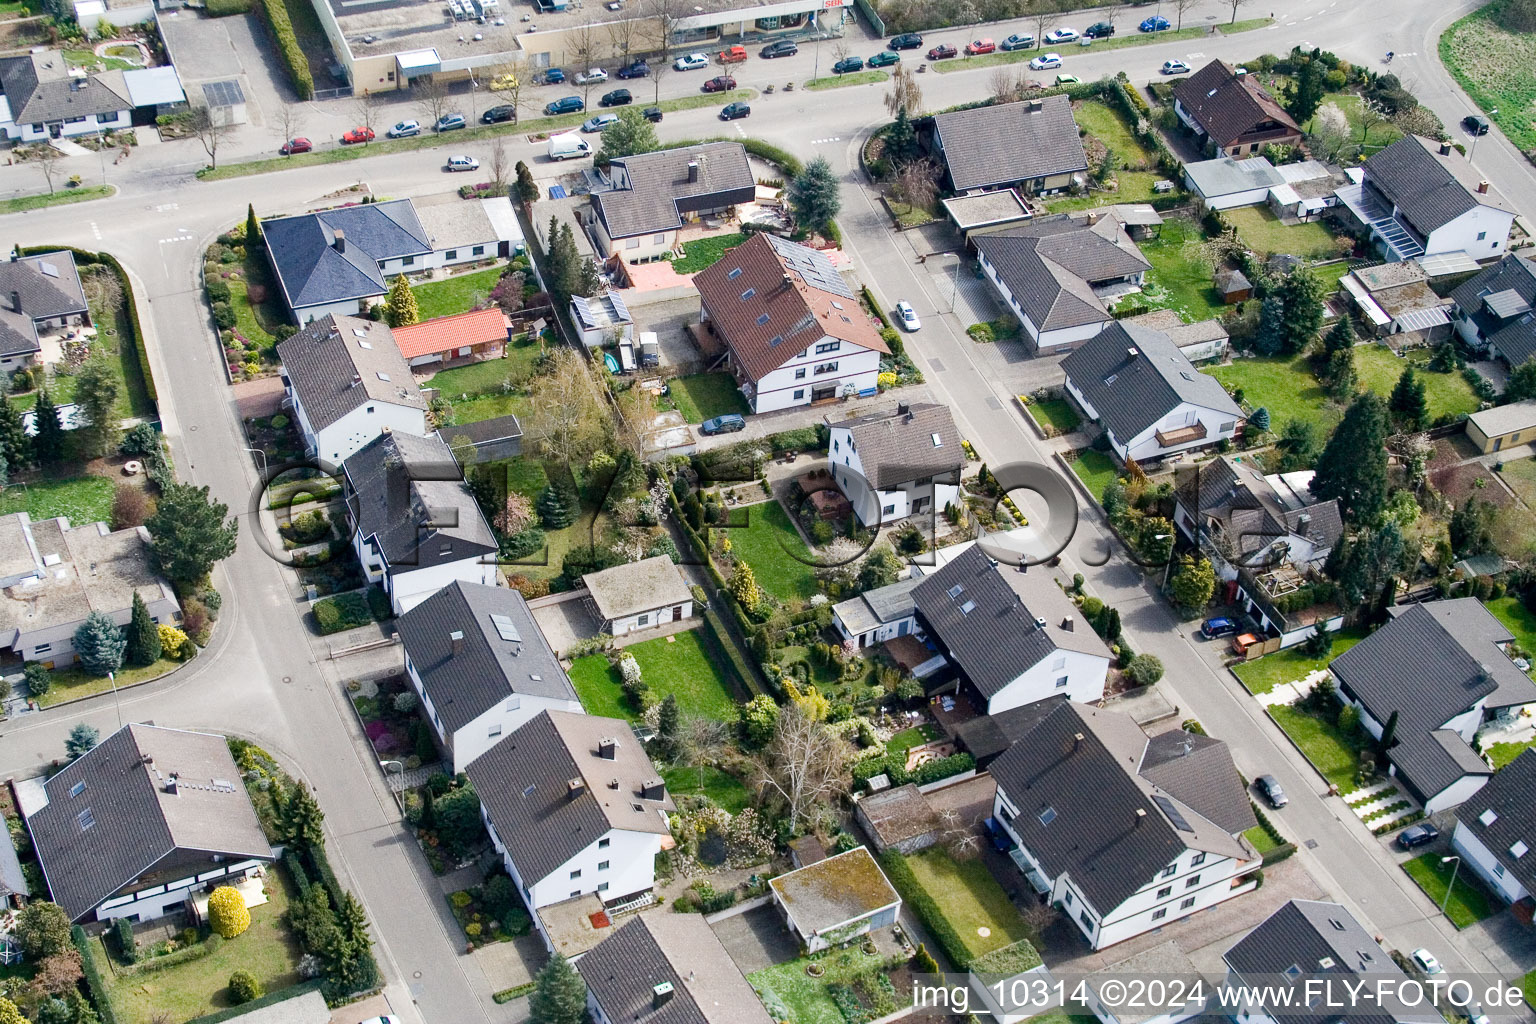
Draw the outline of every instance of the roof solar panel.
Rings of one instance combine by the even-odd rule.
[[[1193,828],[1168,797],[1155,794],[1152,798],[1157,805],[1174,826],[1180,831],[1193,832]]]
[[[501,639],[513,642],[521,642],[521,636],[514,623],[504,614],[494,613],[489,616]]]

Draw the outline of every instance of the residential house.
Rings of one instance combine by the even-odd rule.
[[[871,840],[876,852],[882,854],[893,849],[903,855],[909,855],[937,843],[942,822],[939,815],[916,784],[907,784],[871,793],[855,799],[854,816]]]
[[[1265,203],[1272,189],[1285,183],[1285,179],[1266,157],[1238,159],[1231,156],[1221,156],[1212,159],[1187,163],[1183,167],[1185,187],[1199,197],[1207,209],[1224,210]]]
[[[876,322],[863,312],[857,297],[826,254],[770,234],[758,233],[692,279],[700,295],[703,328],[721,339],[728,350],[727,362],[754,412],[761,413],[854,395],[875,394],[881,356],[890,355]]]
[[[635,332],[635,322],[624,300],[618,292],[605,291],[593,297],[572,296],[570,303],[571,318],[584,345],[589,349],[598,348],[622,340],[633,339]]]
[[[1085,174],[1088,165],[1078,126],[1073,118],[1071,100],[1066,94],[946,112],[933,116],[929,147],[943,160],[950,190],[958,193],[1016,187],[1029,194],[1052,194],[1070,187],[1075,177]]]
[[[1240,568],[1256,570],[1276,565],[1290,565],[1305,570],[1320,570],[1343,533],[1343,523],[1337,500],[1318,501],[1306,492],[1294,493],[1278,475],[1266,476],[1250,462],[1224,455],[1179,472],[1175,493],[1175,523],[1181,533],[1209,555],[1221,579],[1236,579]]]
[[[891,926],[896,923],[902,901],[866,847],[860,846],[772,878],[769,883],[772,899],[790,930],[811,953],[845,943],[876,928]]]
[[[1244,415],[1216,378],[1199,373],[1165,333],[1118,321],[1068,355],[1062,364],[1068,392],[1088,416],[1104,426],[1113,452],[1122,461],[1135,458],[1139,463],[1213,445],[1233,437]]]
[[[308,454],[329,466],[338,466],[387,431],[418,436],[427,434],[426,405],[390,328],[383,323],[330,313],[311,322],[277,346],[283,383]]]
[[[1477,353],[1487,352],[1502,358],[1511,368],[1519,366],[1536,353],[1536,315],[1531,311],[1536,299],[1536,264],[1524,257],[1511,254],[1454,288],[1449,295],[1456,305],[1456,329],[1462,340]]]
[[[460,465],[442,439],[387,432],[354,454],[342,465],[343,491],[350,521],[352,543],[368,581],[382,585],[396,614],[403,614],[454,581],[492,586],[497,583],[498,542],[464,481]]]
[[[617,638],[636,631],[692,618],[694,613],[692,592],[677,565],[666,555],[658,555],[584,575],[582,579],[603,631]]]
[[[912,591],[918,622],[959,673],[959,686],[970,695],[977,710],[991,715],[1060,694],[1077,701],[1096,701],[1102,697],[1111,653],[1086,622],[1077,621],[1078,612],[1047,570],[1002,569],[978,546],[974,546],[928,576]]]
[[[1241,157],[1256,155],[1265,145],[1295,145],[1301,141],[1302,133],[1294,120],[1266,90],[1244,69],[1219,60],[1214,60],[1198,71],[1174,84],[1175,111],[1180,119],[1196,136],[1206,151],[1214,156]]]
[[[1227,746],[1217,739],[1177,730],[1149,738],[1129,716],[1067,701],[989,765],[997,786],[993,816],[1016,844],[1008,853],[1034,890],[1065,913],[1096,951],[1171,923],[1255,889],[1262,858],[1241,835],[1256,824],[1251,802]]]
[[[60,251],[21,258],[13,249],[10,261],[0,262],[0,372],[8,373],[40,362],[44,338],[57,347],[57,336],[71,328],[90,324],[90,314],[76,265],[70,251]],[[52,352],[53,361],[59,361],[62,351]]]
[[[1340,202],[1348,209],[1356,225],[1390,261],[1413,259],[1425,255],[1464,252],[1481,263],[1504,255],[1516,209],[1448,142],[1441,143],[1410,134],[1371,156],[1362,167],[1362,181],[1335,190]]]
[[[713,930],[700,914],[651,913],[629,919],[576,961],[575,967],[586,983],[588,1007],[594,1024],[628,1024],[642,1019],[650,1024],[771,1024],[770,1016]]]
[[[899,404],[894,411],[875,413],[831,423],[828,462],[833,477],[848,498],[859,522],[874,529],[910,516],[935,515],[957,500],[960,474],[966,460],[957,427],[947,406],[933,403]]]
[[[1076,215],[1062,213],[972,238],[983,271],[1005,306],[1019,318],[1025,330],[1027,346],[1036,351],[1053,351],[1080,344],[1103,330],[1113,319],[1109,308],[1118,297],[1139,291],[1150,266],[1116,217],[1099,210]]]
[[[144,111],[145,124],[166,107],[186,102],[175,68],[117,69],[92,74],[72,65],[60,50],[37,49],[31,53],[0,59],[0,131],[11,140],[29,143],[132,128],[136,111]]]
[[[1452,337],[1453,300],[1439,296],[1430,285],[1428,274],[1417,259],[1357,268],[1340,278],[1340,286],[1359,314],[1358,319],[1369,326],[1368,336],[1375,335],[1395,350],[1437,344]]]
[[[1392,723],[1387,754],[1392,775],[1429,815],[1461,804],[1482,788],[1494,771],[1472,745],[1488,721],[1513,721],[1526,706],[1536,702],[1536,686],[1505,652],[1514,635],[1475,598],[1460,598],[1391,608],[1393,619],[1329,664],[1340,699],[1360,708],[1362,725],[1378,742]]]
[[[856,640],[859,649],[872,647],[898,636],[904,636],[917,632],[916,604],[911,592],[924,580],[920,573],[913,572],[909,577],[892,584],[870,590],[833,606],[833,622],[845,640]]]
[[[1433,1007],[1433,1000],[1415,1000],[1413,1006],[1404,1002],[1401,995],[1415,984],[1360,922],[1339,903],[1291,899],[1224,953],[1227,968],[1226,989],[1247,996],[1246,1003],[1216,1008],[1238,1024],[1332,1024],[1340,1019],[1344,991],[1354,992],[1346,1017],[1360,1024],[1444,1024],[1444,1019]],[[1331,1004],[1317,1005],[1324,994],[1331,994]]]
[[[510,414],[464,424],[449,425],[438,429],[437,436],[448,445],[454,456],[461,464],[472,461],[485,462],[513,458],[521,454],[522,428],[515,414]]]
[[[540,908],[593,892],[610,907],[646,897],[654,885],[654,856],[672,843],[667,815],[677,809],[649,758],[626,721],[545,709],[468,765],[467,774],[482,802],[483,815],[493,843],[537,920]]]
[[[593,190],[590,232],[603,259],[618,258],[630,264],[654,261],[679,248],[679,233],[684,224],[726,214],[737,205],[754,202],[757,184],[741,142],[715,142],[614,158],[607,171],[610,188]]]
[[[1466,434],[1482,454],[1489,454],[1507,448],[1536,443],[1536,400],[1524,400],[1475,412],[1469,415],[1466,425]]]
[[[978,771],[985,769],[991,762],[1032,731],[1061,704],[1069,699],[1063,695],[1056,695],[994,714],[978,715],[963,722],[954,730],[954,737],[959,747],[974,757]]]
[[[1219,318],[1185,323],[1176,310],[1161,309],[1131,317],[1122,318],[1122,322],[1157,331],[1167,336],[1189,362],[1198,362],[1224,358],[1229,348],[1229,335]]]
[[[52,897],[74,922],[125,917],[139,922],[157,919],[177,910],[195,893],[221,885],[235,885],[274,858],[224,736],[133,723],[123,727],[45,781],[38,779],[17,794]]]
[[[134,595],[141,597],[155,622],[172,625],[180,620],[180,610],[173,588],[154,569],[148,530],[141,526],[112,532],[102,521],[73,528],[65,517],[34,521],[23,511],[0,516],[0,639],[0,649],[26,662],[39,662],[46,668],[64,668],[76,662],[73,635],[91,613],[105,613],[122,627],[130,622]]]
[[[583,710],[573,685],[520,593],[513,589],[455,580],[403,613],[394,624],[403,644],[405,671],[442,746],[448,753],[455,774],[541,711],[554,710],[579,713]]]
[[[461,362],[471,362],[499,358],[504,354],[506,345],[512,340],[512,326],[501,309],[493,307],[426,320],[407,326],[392,329],[393,338],[402,356],[411,368],[424,367],[418,372],[427,373]]]
[[[1086,988],[1086,1007],[1103,1024],[1177,1024],[1202,1015],[1209,1005],[1205,978],[1175,940],[1169,939],[1094,973],[1084,980]],[[1137,1006],[1119,994],[1117,987],[1129,978],[1156,978],[1167,986],[1169,997],[1166,1005],[1149,1000]],[[1173,1001],[1177,998],[1184,998],[1182,1005]]]
[[[1455,811],[1456,822],[1451,844],[1469,868],[1506,902],[1512,904],[1530,900],[1536,889],[1536,855],[1531,854],[1536,842],[1536,751],[1526,749],[1490,779],[1486,785]]]
[[[990,233],[1032,218],[1033,214],[1014,188],[1006,188],[989,191],[967,193],[941,200],[941,204],[957,230],[967,239],[974,235]]]

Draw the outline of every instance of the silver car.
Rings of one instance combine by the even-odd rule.
[[[915,332],[921,329],[921,322],[910,303],[903,301],[896,304],[895,311],[898,319],[904,329],[909,332]]]

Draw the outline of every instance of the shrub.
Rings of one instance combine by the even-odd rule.
[[[260,12],[273,35],[290,81],[300,101],[309,101],[313,96],[314,86],[307,59],[300,46],[283,0],[260,0]]]
[[[48,693],[51,688],[52,680],[50,672],[39,663],[34,662],[26,664],[24,674],[28,694],[33,697],[40,697]]]
[[[138,954],[137,943],[133,933],[132,922],[125,917],[119,917],[114,920],[113,932],[121,958],[127,963],[132,964],[137,960]]]
[[[219,329],[229,329],[234,327],[236,322],[236,315],[228,301],[214,301],[211,306],[214,322]]]
[[[205,0],[205,10],[208,16],[215,18],[249,13],[253,5],[253,0]]]
[[[176,660],[185,660],[195,653],[195,645],[185,633],[179,628],[165,624],[160,624],[158,628],[161,642],[162,656]]]
[[[230,977],[228,985],[232,1004],[239,1005],[261,998],[264,993],[262,986],[256,977],[248,971],[242,970],[236,970]]]
[[[214,931],[225,939],[231,939],[243,933],[250,926],[250,916],[240,892],[229,886],[219,886],[210,896],[208,903],[209,922]]]
[[[1149,654],[1140,654],[1132,657],[1127,668],[1127,673],[1137,686],[1149,686],[1155,684],[1162,676],[1164,672],[1164,667],[1161,661],[1156,656]]]
[[[406,715],[413,713],[419,704],[419,699],[415,692],[407,690],[395,695],[392,702],[394,710],[399,714]]]
[[[205,605],[198,598],[189,598],[183,602],[182,613],[182,631],[195,641],[206,642],[207,634],[211,627],[211,618]]]
[[[220,277],[211,277],[206,280],[205,289],[210,303],[229,303],[231,299],[231,290],[229,284]]]

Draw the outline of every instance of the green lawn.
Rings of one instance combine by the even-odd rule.
[[[713,417],[731,413],[746,415],[751,411],[732,375],[728,373],[718,372],[696,374],[672,379],[669,383],[670,396],[689,424],[696,424]]]
[[[506,463],[507,486],[511,491],[521,494],[531,500],[536,500],[548,484],[548,477],[542,464],[534,458],[522,457],[510,460]]]
[[[1270,715],[1288,736],[1295,742],[1315,768],[1329,782],[1338,786],[1341,793],[1346,793],[1356,788],[1354,780],[1358,765],[1358,747],[1349,741],[1334,724],[1308,714],[1290,705],[1274,705],[1267,709]]]
[[[886,745],[887,753],[899,753],[904,754],[912,748],[937,739],[943,735],[942,731],[936,724],[927,723],[923,725],[903,730],[893,735]]]
[[[908,857],[906,862],[919,884],[935,901],[973,958],[1029,937],[1028,929],[983,859],[956,861],[943,848],[935,846]]]
[[[1350,272],[1350,266],[1348,260],[1339,260],[1334,262],[1311,267],[1311,273],[1323,287],[1323,294],[1327,296],[1339,291],[1341,278]]]
[[[1525,1000],[1528,1006],[1536,1010],[1536,970],[1532,970],[1525,975],[1521,982]]]
[[[1390,396],[1402,373],[1409,365],[1414,366],[1418,377],[1425,385],[1431,421],[1447,415],[1455,416],[1476,411],[1481,403],[1460,373],[1437,373],[1426,369],[1432,355],[1426,350],[1415,350],[1402,359],[1396,356],[1385,345],[1361,345],[1354,348],[1356,369],[1362,386],[1386,398]]]
[[[1269,208],[1261,205],[1244,207],[1223,211],[1224,216],[1234,225],[1241,240],[1251,249],[1261,255],[1279,253],[1295,255],[1310,260],[1337,255],[1335,244],[1337,236],[1321,222],[1315,221],[1291,225],[1282,224]]]
[[[1067,434],[1077,429],[1081,421],[1069,402],[1063,399],[1036,401],[1026,407],[1030,415],[1039,426],[1054,428],[1059,434]]]
[[[57,205],[64,205],[108,197],[116,193],[116,186],[98,185],[69,189],[64,189],[54,192],[23,196],[0,201],[0,215],[27,211]]]
[[[1156,309],[1174,309],[1187,324],[1218,317],[1225,308],[1214,286],[1212,266],[1200,255],[1199,248],[1205,236],[1193,221],[1183,217],[1171,217],[1166,219],[1155,238],[1138,243],[1142,253],[1151,265],[1141,295],[1130,299]]]
[[[818,955],[816,961],[824,970],[823,977],[813,978],[805,973],[810,958],[799,958],[754,972],[746,978],[758,994],[774,1020],[798,1024],[846,1024],[846,1019],[828,991],[833,984],[850,985],[858,978],[865,978],[861,987],[874,986],[876,975],[882,973],[882,958],[866,955],[857,945]],[[911,1004],[913,991],[908,987],[888,997],[892,1011]],[[867,1016],[859,1019],[874,1019],[886,1014],[866,1010]]]
[[[1497,114],[1490,115],[1511,142],[1524,151],[1536,148],[1536,57],[1536,34],[1510,30],[1499,23],[1505,3],[1496,2],[1476,10],[1452,24],[1439,38],[1439,52],[1442,63],[1461,86],[1485,113],[1497,110]]]
[[[631,719],[636,717],[625,703],[620,685],[620,676],[603,655],[589,655],[574,660],[569,673],[584,709],[589,715],[612,718]]]
[[[487,296],[500,278],[504,268],[494,267],[489,269],[461,274],[440,280],[413,285],[418,305],[420,319],[424,320],[469,311],[481,299]]]
[[[1300,356],[1275,356],[1239,359],[1227,365],[1211,367],[1202,371],[1216,378],[1230,391],[1241,387],[1249,409],[1264,407],[1270,412],[1272,428],[1277,431],[1288,421],[1294,419],[1316,420],[1329,432],[1341,417],[1340,411],[1329,404],[1327,393],[1312,374],[1307,358]]]
[[[682,713],[730,722],[737,718],[737,710],[726,668],[708,652],[697,629],[626,647],[640,666],[644,680],[657,696],[675,695]],[[586,712],[593,715],[638,720],[639,715],[623,698],[620,673],[601,655],[589,655],[575,660],[569,673]]]
[[[0,495],[0,515],[25,510],[34,522],[58,516],[67,517],[72,526],[82,526],[98,521],[110,521],[115,485],[111,478],[88,475],[57,479],[42,479],[23,484],[13,481]]]
[[[1364,638],[1364,630],[1346,629],[1333,632],[1331,651],[1324,657],[1312,657],[1304,654],[1299,646],[1277,652],[1240,665],[1234,669],[1235,673],[1252,694],[1268,693],[1278,685],[1299,681],[1312,672],[1324,667]]]
[[[1507,462],[1499,472],[1501,477],[1528,506],[1536,509],[1536,459],[1523,458],[1513,461]]]
[[[1112,190],[1096,186],[1084,195],[1045,200],[1047,212],[1056,213],[1087,209],[1108,204],[1148,202],[1157,197],[1152,185],[1166,176],[1158,171],[1139,171],[1119,170],[1115,176],[1116,187]]]
[[[1483,750],[1495,769],[1501,769],[1517,758],[1520,754],[1536,745],[1536,740],[1522,743],[1512,742],[1492,744]]]
[[[1507,596],[1485,601],[1484,606],[1503,624],[1510,630],[1519,646],[1527,652],[1536,652],[1536,614],[1532,613],[1518,596]]]
[[[1097,500],[1102,500],[1103,491],[1118,475],[1119,469],[1111,456],[1092,450],[1083,450],[1072,464],[1073,470],[1086,485]]]
[[[78,668],[56,670],[50,673],[52,685],[48,693],[36,699],[40,707],[48,707],[69,701],[112,691],[114,680],[89,674]],[[184,663],[163,658],[148,666],[126,666],[115,673],[115,685],[118,690],[151,681],[177,669]]]
[[[251,925],[245,933],[224,943],[212,954],[149,974],[114,976],[107,962],[108,956],[100,938],[87,944],[98,965],[117,1024],[147,1024],[161,1015],[172,1024],[177,1024],[229,1007],[228,980],[233,970],[242,969],[252,972],[268,993],[299,983],[297,968],[301,951],[282,921],[293,894],[291,883],[279,868],[267,871],[268,903],[250,911]]]
[[[1439,906],[1445,899],[1452,875],[1456,870],[1455,883],[1445,910],[1445,915],[1460,930],[1492,915],[1497,907],[1479,881],[1469,870],[1457,870],[1457,864],[1444,865],[1440,852],[1423,854],[1404,863],[1403,868],[1424,893]]]
[[[141,62],[125,60],[117,57],[97,56],[93,50],[65,49],[62,53],[67,63],[73,66],[82,67],[93,72],[112,70],[133,70],[145,67]]]
[[[1243,834],[1261,856],[1277,848],[1282,844],[1277,843],[1262,826],[1256,826],[1247,830]]]
[[[732,542],[733,554],[752,566],[758,586],[781,601],[808,599],[818,591],[809,550],[780,504],[775,500],[731,511],[732,526],[725,534]]]
[[[1098,100],[1085,100],[1073,105],[1073,114],[1079,128],[1105,144],[1118,159],[1117,167],[1150,167],[1155,164],[1156,155],[1145,147],[1136,137],[1132,129],[1118,110]]]
[[[711,766],[678,766],[661,772],[670,793],[674,795],[702,794],[729,813],[736,814],[751,803],[751,793],[743,783],[733,775]]]
[[[683,244],[684,256],[680,259],[674,259],[671,264],[673,270],[679,274],[694,274],[702,271],[722,259],[727,251],[742,244],[746,239],[746,235],[741,233],[731,233],[697,239]]]
[[[840,75],[834,75],[810,80],[805,83],[804,88],[812,90],[821,90],[870,84],[886,81],[890,76],[888,72],[880,69],[875,69]]]
[[[507,346],[505,356],[440,371],[427,380],[423,386],[439,389],[446,398],[454,399],[461,396],[501,395],[529,378],[534,372],[534,366],[543,350],[542,342],[536,338],[530,339],[525,333],[515,342]]]

